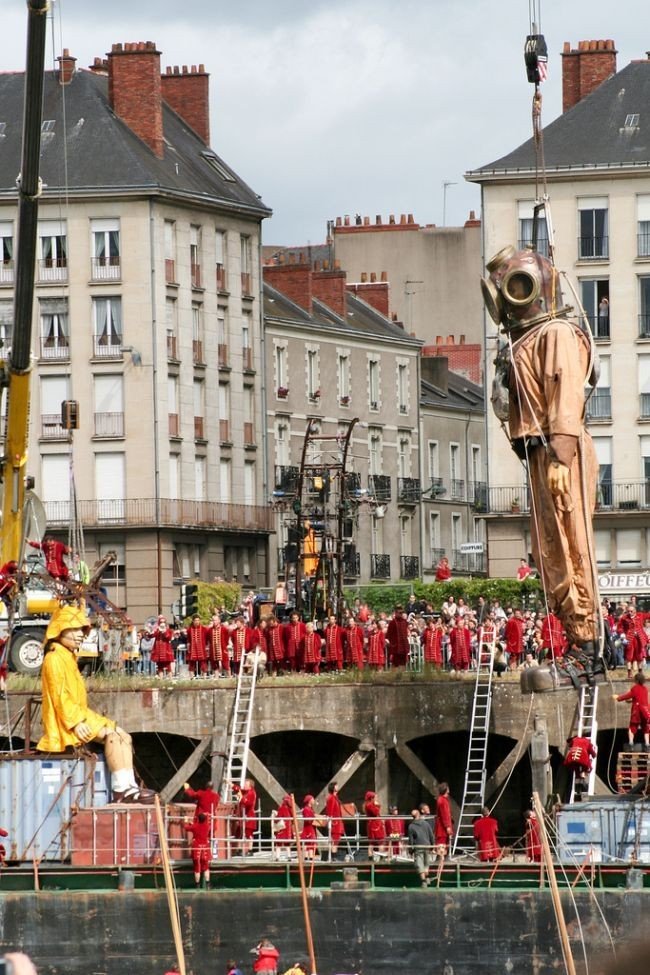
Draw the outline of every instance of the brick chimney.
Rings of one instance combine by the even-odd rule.
[[[569,42],[565,42],[562,54],[562,81],[563,111],[565,112],[582,100],[616,72],[617,68],[616,61],[617,52],[613,40],[590,40],[579,42],[577,50],[572,50]]]
[[[57,57],[57,61],[59,65],[58,75],[60,84],[65,85],[69,84],[75,71],[76,58],[70,56],[69,49],[65,48],[64,47],[62,56]]]
[[[335,261],[333,269],[313,270],[312,277],[313,296],[325,304],[340,317],[345,318],[346,314],[346,272],[340,269],[340,262]]]
[[[189,70],[187,65],[166,68],[166,73],[162,75],[162,98],[193,130],[206,146],[210,143],[209,122],[209,76],[202,63],[197,66],[193,64]]]
[[[312,271],[310,263],[291,263],[285,264],[264,265],[263,270],[263,277],[265,282],[311,314],[312,310]]]
[[[160,54],[153,41],[132,43],[114,44],[108,56],[109,66],[109,102],[116,115],[161,159],[164,155],[160,61]]]
[[[372,271],[368,282],[366,271],[361,274],[361,282],[348,284],[346,289],[369,304],[381,314],[388,318],[390,317],[390,301],[389,284],[386,271],[381,271],[381,279],[377,281],[376,274]]]

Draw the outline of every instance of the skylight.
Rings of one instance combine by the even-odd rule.
[[[203,152],[202,155],[206,161],[219,175],[224,181],[232,182],[236,182],[236,178],[213,153]]]
[[[625,120],[624,127],[631,128],[638,127],[640,118],[639,112],[634,114],[628,114]]]

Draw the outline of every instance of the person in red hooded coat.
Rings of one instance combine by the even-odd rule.
[[[371,860],[374,856],[376,847],[381,854],[385,851],[386,845],[386,837],[385,824],[381,814],[381,809],[380,804],[375,792],[369,790],[365,795],[364,812],[367,819],[368,855]]]
[[[483,807],[482,811],[482,815],[475,820],[473,826],[473,835],[476,842],[479,859],[483,862],[487,862],[497,860],[500,854],[500,847],[498,841],[498,822],[490,813],[488,807]]]

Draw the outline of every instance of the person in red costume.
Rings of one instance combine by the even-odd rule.
[[[465,671],[469,670],[471,649],[471,633],[465,623],[464,617],[457,617],[454,625],[449,632],[449,636],[451,651],[451,664],[453,670],[460,671]]]
[[[559,658],[563,656],[567,646],[567,640],[565,632],[560,619],[553,613],[549,612],[542,620],[541,631],[541,639],[539,651],[540,658],[545,657],[552,658]]]
[[[151,660],[157,665],[157,672],[156,676],[160,677],[164,674],[169,675],[171,671],[171,666],[174,661],[174,651],[171,644],[173,636],[173,632],[167,624],[166,616],[160,615],[152,633],[154,641],[151,653]]]
[[[626,637],[625,656],[628,678],[632,679],[633,673],[642,670],[645,661],[648,638],[644,629],[642,616],[638,613],[634,605],[630,605],[627,612],[622,615],[618,623],[618,630]]]
[[[344,628],[337,624],[336,616],[333,614],[328,617],[328,624],[325,633],[326,648],[325,659],[327,670],[343,670],[343,642]]]
[[[11,598],[15,589],[17,584],[18,564],[15,560],[10,560],[0,567],[0,600],[5,601]]]
[[[374,621],[370,622],[368,632],[368,647],[367,664],[370,668],[377,669],[385,667],[386,657],[386,634],[384,629]]]
[[[526,810],[524,814],[525,820],[525,846],[527,859],[531,862],[541,862],[541,836],[539,823],[533,810]]]
[[[283,665],[284,659],[284,644],[282,636],[282,631],[276,616],[268,617],[266,633],[267,655],[267,666],[269,674],[279,673]]]
[[[381,807],[375,792],[369,791],[365,793],[364,813],[367,818],[368,855],[371,860],[375,857],[375,848],[377,848],[379,854],[384,853],[386,848],[386,836],[385,825],[381,815]]]
[[[319,674],[321,660],[322,638],[320,633],[315,630],[314,623],[309,620],[306,625],[302,651],[303,664],[305,672],[317,675]]]
[[[438,563],[435,575],[435,581],[448,581],[452,575],[447,556],[443,556]]]
[[[235,621],[235,626],[230,632],[230,639],[232,646],[232,672],[238,675],[242,660],[245,660],[247,654],[259,646],[258,631],[246,626],[243,616],[238,616]]]
[[[574,777],[574,789],[576,801],[580,801],[583,793],[588,788],[588,776],[592,768],[592,758],[596,757],[596,749],[590,739],[580,736],[575,736],[566,740],[569,747],[563,764]]]
[[[193,864],[195,885],[196,889],[200,889],[204,883],[204,889],[211,890],[210,879],[210,862],[211,858],[210,841],[210,833],[211,823],[209,817],[201,811],[193,821],[184,823],[185,830],[192,835],[191,855]]]
[[[449,788],[447,783],[441,782],[439,785],[439,793],[436,801],[434,839],[439,854],[442,858],[447,854],[453,833],[453,823],[449,795]]]
[[[293,804],[291,795],[286,795],[277,810],[274,822],[275,841],[278,848],[278,859],[288,859],[288,848],[291,844],[294,837],[293,820]]]
[[[403,850],[406,831],[404,820],[399,815],[398,807],[395,805],[389,806],[389,815],[385,821],[385,825],[388,841],[388,852],[391,858],[394,859],[405,851]]]
[[[409,653],[409,632],[407,619],[404,613],[403,606],[397,605],[394,610],[394,614],[388,625],[387,635],[389,644],[389,658],[392,667],[405,667],[407,662]]]
[[[233,795],[238,804],[237,815],[239,819],[242,855],[246,856],[252,851],[253,837],[257,828],[257,818],[256,814],[257,796],[253,779],[245,779],[243,790],[237,783],[233,787]]]
[[[442,668],[443,662],[442,647],[443,627],[441,621],[431,617],[428,621],[421,637],[424,661],[425,665],[432,666],[438,669]]]
[[[210,818],[215,817],[220,800],[219,794],[212,789],[212,782],[208,781],[203,788],[195,790],[190,787],[189,783],[185,783],[183,787],[184,791],[188,798],[196,802],[195,820],[201,812]]]
[[[483,807],[481,816],[476,819],[473,825],[473,835],[475,840],[480,861],[485,862],[493,861],[499,859],[500,851],[500,847],[498,841],[498,822],[490,813],[489,807]]]
[[[71,549],[63,543],[54,539],[51,535],[46,534],[41,542],[33,541],[29,541],[29,545],[36,549],[42,550],[45,560],[46,571],[55,579],[59,579],[66,581],[69,577],[69,570],[64,560],[64,556],[71,553]]]
[[[277,971],[279,956],[279,952],[274,946],[269,939],[263,938],[257,946],[250,952],[256,954],[256,958],[253,965],[253,970],[256,975],[276,975]]]
[[[302,812],[303,827],[300,833],[300,838],[305,859],[314,860],[316,854],[318,835],[316,827],[316,815],[314,807],[315,799],[313,795],[309,794],[304,797]]]
[[[328,797],[326,801],[324,812],[328,823],[330,843],[330,852],[332,860],[336,856],[341,839],[345,834],[345,830],[342,818],[342,808],[338,793],[338,787],[336,782],[331,782],[328,786]]]
[[[302,669],[302,647],[306,629],[304,624],[300,619],[298,612],[292,611],[289,622],[281,626],[284,645],[284,654],[287,668],[291,671],[296,671]]]
[[[365,637],[363,627],[355,623],[354,617],[350,617],[344,633],[344,659],[346,664],[355,669],[362,670],[364,665],[364,643]]]
[[[648,696],[648,690],[645,684],[645,676],[643,672],[635,674],[633,686],[625,693],[621,695],[613,695],[613,699],[618,702],[631,701],[631,710],[628,731],[628,740],[631,747],[634,743],[636,733],[640,730],[642,734],[646,751],[650,751],[650,710]]]
[[[214,613],[212,617],[211,622],[207,629],[207,641],[209,657],[213,673],[219,671],[223,675],[229,676],[230,672],[230,663],[228,646],[230,638],[230,633],[229,628],[222,623],[219,614]]]
[[[186,629],[187,649],[187,659],[193,677],[204,676],[208,675],[209,650],[208,637],[208,628],[203,626],[199,614],[193,616],[190,627]]]
[[[509,660],[509,666],[510,670],[516,670],[521,656],[523,652],[523,646],[525,625],[522,616],[521,610],[516,609],[513,614],[506,622],[504,629],[504,636],[506,643],[506,650]]]

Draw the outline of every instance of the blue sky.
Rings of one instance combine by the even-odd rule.
[[[383,0],[183,0],[54,0],[47,66],[65,45],[84,67],[118,41],[154,40],[162,52],[162,65],[204,62],[211,75],[211,126],[213,146],[275,211],[263,230],[266,242],[279,244],[316,243],[324,239],[327,220],[339,216],[413,213],[419,223],[443,223],[443,182],[448,180],[446,224],[461,224],[480,203],[478,189],[464,182],[462,173],[499,157],[529,137],[531,88],[526,79],[522,53],[529,17],[529,0]],[[550,122],[561,110],[561,52],[564,41],[610,38],[617,42],[619,69],[632,59],[643,58],[650,43],[639,28],[648,22],[647,0],[627,0],[617,5],[608,0],[547,0],[541,3],[542,27],[550,52],[550,77],[544,87],[543,121]],[[24,0],[2,0],[3,24],[0,71],[24,69],[26,9]]]

